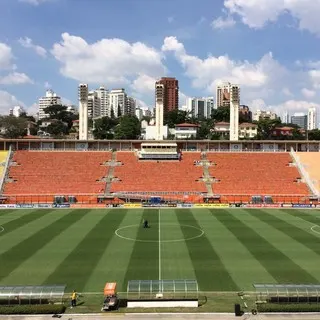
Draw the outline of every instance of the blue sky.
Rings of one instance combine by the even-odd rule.
[[[42,96],[47,88],[51,88],[68,102],[77,103],[77,86],[79,82],[89,83],[89,87],[93,89],[101,85],[111,88],[123,87],[143,106],[152,106],[154,81],[162,76],[174,76],[180,81],[180,105],[184,104],[186,96],[215,96],[215,87],[221,80],[241,84],[241,102],[255,109],[259,108],[272,109],[280,114],[286,110],[290,112],[305,111],[311,106],[319,107],[320,89],[320,23],[318,18],[320,14],[320,0],[197,0],[0,0],[0,113],[7,113],[11,105],[22,104],[31,113],[35,112],[37,99]]]

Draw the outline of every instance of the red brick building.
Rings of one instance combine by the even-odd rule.
[[[179,105],[179,87],[178,82],[179,81],[174,78],[170,77],[164,77],[162,78],[156,82],[155,87],[155,91],[156,99],[157,101],[161,100],[163,101],[164,113],[165,113],[178,109]]]

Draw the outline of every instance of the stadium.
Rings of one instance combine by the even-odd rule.
[[[281,142],[255,141],[234,143],[229,141],[86,141],[54,140],[1,140],[0,144],[1,152],[1,192],[0,233],[1,240],[0,293],[2,304],[13,304],[40,299],[37,290],[52,289],[51,296],[57,299],[68,299],[70,291],[77,290],[84,297],[76,312],[100,312],[105,283],[116,283],[118,296],[132,302],[133,310],[138,307],[182,307],[186,310],[193,310],[195,300],[199,311],[232,312],[237,304],[244,312],[255,310],[255,302],[305,302],[319,308],[319,276],[318,270],[320,247],[319,199],[320,163],[319,142]],[[143,220],[148,222],[148,228],[143,228]]]

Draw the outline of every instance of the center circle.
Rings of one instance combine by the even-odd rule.
[[[197,227],[191,225],[181,224],[161,223],[160,228],[160,242],[165,243],[180,242],[192,240],[202,237],[204,235],[204,231]],[[115,235],[122,239],[130,241],[140,242],[159,243],[159,225],[156,224],[145,230],[144,229],[143,238],[135,238],[134,235],[137,235],[139,228],[143,228],[141,224],[133,224],[135,225],[130,225],[119,228],[115,231]],[[181,236],[181,232],[187,236],[179,238],[174,234],[178,232]]]

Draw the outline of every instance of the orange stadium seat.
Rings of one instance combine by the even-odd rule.
[[[121,181],[112,183],[111,188],[112,192],[126,191],[127,192],[192,192],[207,192],[205,184],[196,180],[203,176],[203,168],[201,167],[194,166],[194,160],[200,160],[200,152],[192,152],[184,153],[181,161],[177,162],[167,161],[139,161],[133,152],[117,152],[117,161],[121,161],[124,165],[115,167],[114,176],[120,179]]]
[[[288,165],[292,160],[288,153],[208,153],[206,157],[216,165],[209,168],[210,174],[218,181],[212,184],[214,194],[232,195],[230,194],[241,195],[306,195],[310,194],[308,187],[305,183],[297,182],[300,177],[297,167]]]
[[[111,159],[111,152],[40,152],[18,151],[14,153],[13,159],[18,165],[9,167],[9,177],[15,182],[6,182],[4,190],[4,194],[8,195],[13,194],[18,195],[29,194],[27,195],[38,194],[36,195],[51,194],[71,195],[76,194],[98,194],[104,193],[106,183],[99,180],[106,176],[108,171],[108,167],[99,164]]]

